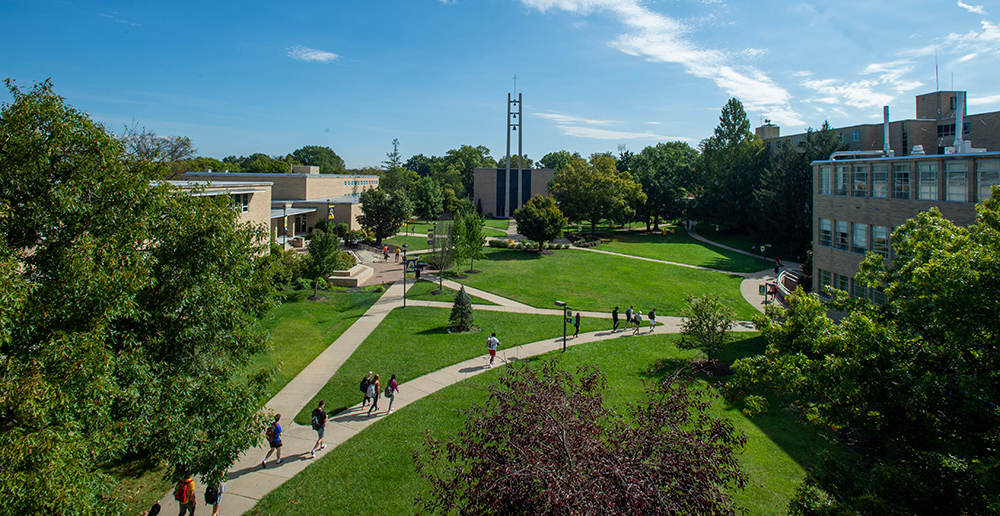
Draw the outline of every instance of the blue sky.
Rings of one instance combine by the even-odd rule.
[[[116,133],[133,121],[162,135],[188,135],[202,156],[248,155],[257,151],[280,156],[305,145],[331,146],[351,167],[378,166],[397,137],[404,158],[414,154],[439,155],[465,144],[487,146],[495,159],[505,153],[506,95],[516,89],[524,95],[524,152],[533,159],[561,149],[587,154],[617,150],[620,143],[634,152],[660,141],[682,140],[694,144],[711,135],[726,99],[736,96],[744,103],[754,126],[769,117],[787,135],[828,120],[835,126],[881,121],[881,105],[889,104],[893,120],[914,117],[914,95],[935,91],[935,51],[941,88],[969,91],[969,113],[1000,111],[1000,5],[993,2],[920,0],[892,2],[842,0],[834,2],[683,0],[382,0],[307,2],[244,1],[239,3],[36,0],[0,1],[0,76],[14,78],[22,88],[51,77],[57,93]]]

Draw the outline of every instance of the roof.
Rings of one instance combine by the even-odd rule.
[[[359,177],[372,178],[379,178],[379,176],[370,174],[316,174],[294,173],[262,173],[240,172],[213,172],[189,171],[184,175],[215,177],[221,177],[230,176],[235,177],[239,176],[244,177],[248,176],[255,177],[265,177],[269,178],[284,177],[330,178],[355,178]]]
[[[874,157],[865,157],[849,159],[823,160],[817,160],[810,163],[810,165],[815,164],[857,162],[884,161],[919,160],[926,159],[967,159],[982,158],[993,159],[1000,158],[1000,151],[993,151],[989,152],[944,154],[907,155],[903,156],[898,155],[891,157],[886,156]],[[870,151],[857,151],[860,152],[872,152]]]

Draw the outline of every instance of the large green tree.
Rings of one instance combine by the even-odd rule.
[[[410,196],[414,206],[414,210],[417,215],[432,220],[436,220],[444,210],[445,196],[440,184],[436,180],[431,177],[422,177],[414,183]]]
[[[698,152],[686,143],[678,142],[658,143],[658,145],[645,147],[638,155],[623,154],[619,159],[620,163],[624,162],[633,173],[647,195],[642,211],[646,217],[647,229],[657,228],[660,217],[670,219],[682,216],[686,189],[693,179],[695,165],[698,158]]]
[[[732,97],[722,109],[719,125],[715,129],[713,136],[701,142],[701,158],[697,165],[699,191],[697,216],[703,220],[730,227],[753,227],[756,204],[753,193],[758,187],[766,156],[761,139],[752,132],[750,122],[740,101]]]
[[[474,260],[485,258],[483,250],[486,244],[486,237],[484,233],[485,220],[477,214],[471,213],[457,214],[453,222],[456,252],[459,260],[470,260],[470,273],[474,270]]]
[[[561,151],[551,152],[542,157],[539,161],[539,165],[544,168],[553,169],[556,174],[560,173],[565,165],[575,158],[582,159],[582,157],[578,152],[574,153],[571,153],[565,150],[559,150]]]
[[[611,155],[592,155],[590,162],[575,158],[564,166],[562,172],[556,175],[550,183],[549,188],[563,213],[572,221],[586,221],[590,223],[592,232],[596,230],[597,223],[603,219],[620,223],[631,219],[635,212],[635,206],[643,204],[646,198],[640,185],[634,181],[630,173],[626,171],[619,171],[616,166],[616,160]]]
[[[292,152],[290,156],[296,161],[304,165],[313,166],[318,166],[321,174],[341,174],[346,172],[345,161],[330,148],[325,146],[308,145]]]
[[[152,181],[157,173],[148,161],[130,157],[120,141],[84,114],[67,105],[46,82],[24,92],[7,81],[13,100],[0,111],[0,304],[0,512],[7,514],[121,514],[120,497],[105,469],[129,458],[139,464],[166,464],[202,474],[223,471],[259,439],[263,425],[261,407],[268,376],[247,370],[250,357],[267,349],[256,322],[274,299],[259,228],[242,226],[227,197],[194,197]]]
[[[827,457],[809,476],[792,507],[794,514],[995,514],[1000,508],[1000,454],[1000,409],[1000,295],[1000,188],[994,187],[993,197],[978,207],[978,221],[970,227],[957,227],[934,208],[905,223],[892,234],[893,257],[890,263],[875,253],[868,253],[856,281],[884,290],[887,301],[882,306],[835,291],[835,301],[827,307],[815,295],[795,294],[788,298],[788,308],[771,307],[756,323],[769,342],[765,354],[736,362],[737,386],[763,385],[787,396],[793,407],[818,426],[829,429],[852,452]],[[831,307],[847,312],[843,320],[835,324],[825,313]],[[766,408],[763,398],[749,397],[751,408]]]
[[[775,245],[785,244],[789,252],[793,251],[795,244],[801,244],[808,241],[811,237],[812,203],[812,169],[807,161],[806,154],[788,142],[781,142],[770,157],[769,162],[762,175],[759,186],[753,193],[757,206],[754,228],[756,241],[771,243]]]
[[[536,194],[519,209],[514,212],[513,217],[517,223],[518,233],[539,244],[539,251],[543,250],[545,243],[562,236],[562,229],[569,221],[563,214],[552,197],[546,197]]]
[[[482,146],[477,146],[463,145],[458,149],[449,150],[443,158],[447,166],[450,166],[460,174],[462,190],[455,188],[456,194],[464,196],[466,192],[473,192],[474,175],[473,172],[475,168],[494,168],[496,161],[491,157],[489,148]]]
[[[395,235],[403,223],[407,221],[413,212],[413,204],[404,192],[398,191],[387,192],[380,185],[378,188],[365,190],[360,196],[362,214],[356,217],[359,224],[373,234],[377,245],[381,246],[382,240]]]

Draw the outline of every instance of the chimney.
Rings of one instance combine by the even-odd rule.
[[[889,157],[894,157],[894,152],[890,149],[889,134],[889,106],[883,106],[884,128],[884,141],[883,150],[884,156]]]
[[[956,92],[955,132],[954,146],[957,152],[963,152],[963,139],[962,141],[964,121],[963,118],[964,112],[965,92]]]

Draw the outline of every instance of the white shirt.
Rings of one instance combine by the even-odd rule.
[[[492,336],[487,339],[487,345],[489,350],[496,350],[499,343],[499,340],[494,336]]]

